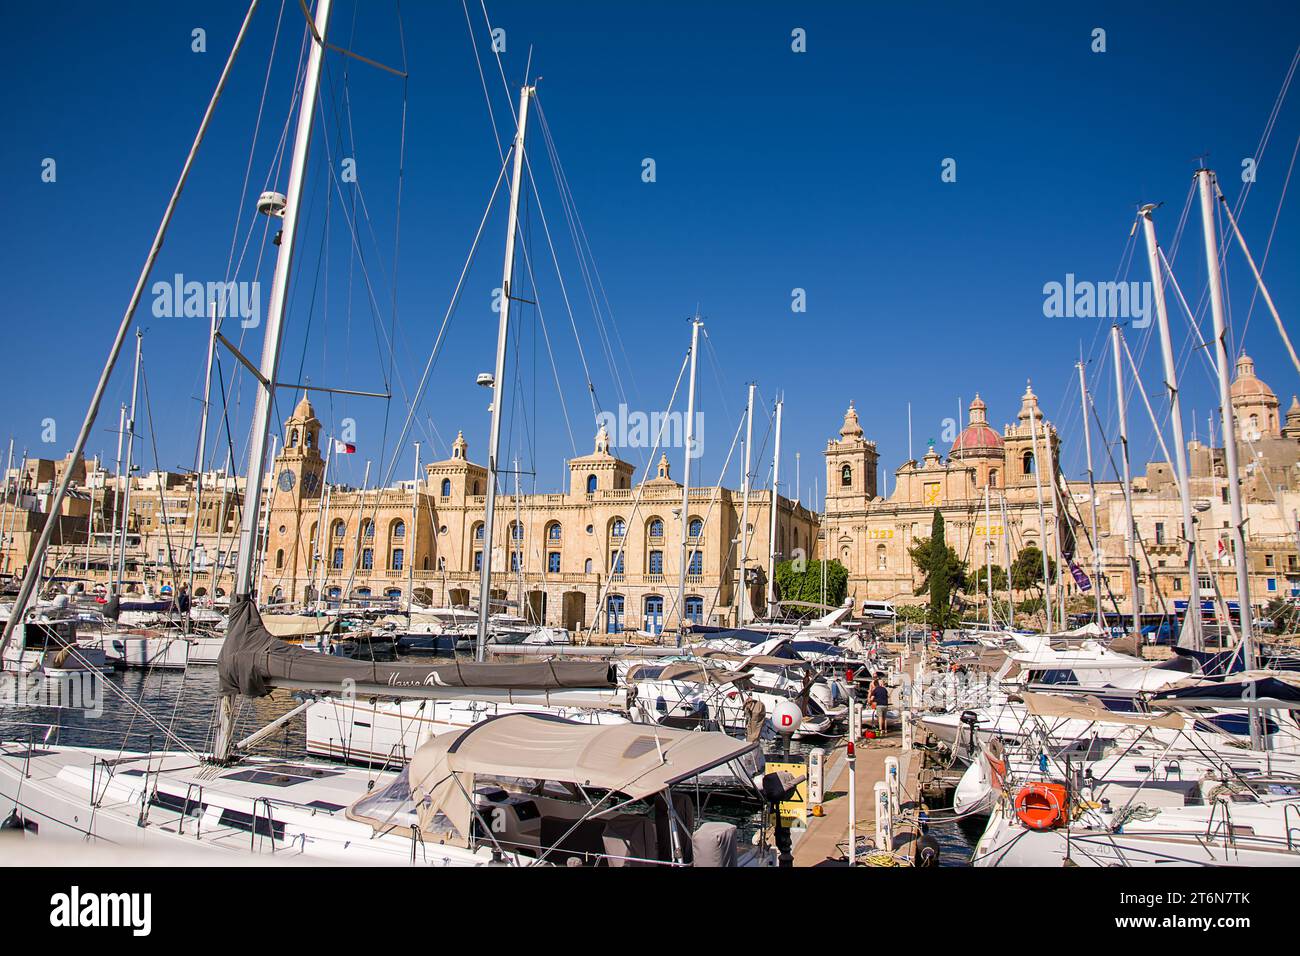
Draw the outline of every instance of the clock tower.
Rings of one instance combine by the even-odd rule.
[[[276,594],[277,587],[286,601],[301,598],[298,578],[309,579],[313,528],[319,510],[318,503],[323,490],[324,463],[319,446],[321,424],[305,394],[285,423],[282,448],[276,459],[272,478],[265,579],[266,598]]]

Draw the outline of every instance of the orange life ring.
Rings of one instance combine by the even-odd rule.
[[[1062,784],[1037,782],[1026,785],[1017,793],[1014,804],[1017,817],[1024,826],[1035,831],[1045,831],[1060,825],[1067,821],[1066,790]]]

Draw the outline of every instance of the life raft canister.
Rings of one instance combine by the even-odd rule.
[[[1017,817],[1024,826],[1035,831],[1046,831],[1067,822],[1068,818],[1066,799],[1066,789],[1063,784],[1038,782],[1029,784],[1020,789],[1015,798],[1014,805]]]

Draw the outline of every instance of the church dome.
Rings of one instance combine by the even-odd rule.
[[[953,443],[950,452],[950,457],[964,457],[972,455],[991,454],[1002,455],[1004,446],[1003,439],[987,423],[986,406],[977,393],[969,408],[969,423]]]
[[[1271,399],[1276,402],[1276,397],[1272,390],[1256,375],[1254,362],[1247,354],[1243,353],[1236,362],[1236,376],[1230,387],[1230,394],[1233,401],[1255,399]]]

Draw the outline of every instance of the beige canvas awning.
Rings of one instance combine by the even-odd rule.
[[[267,614],[261,618],[262,626],[274,636],[278,638],[312,636],[329,632],[334,628],[336,620],[323,615]]]
[[[1106,709],[1096,696],[1065,696],[1028,692],[1020,694],[1029,713],[1041,717],[1076,719],[1091,722],[1120,724],[1176,730],[1181,730],[1185,725],[1185,718],[1176,714],[1167,714],[1156,716],[1142,714],[1117,712]]]
[[[450,772],[568,782],[588,788],[618,791],[636,800],[659,792],[667,787],[758,749],[759,743],[740,740],[715,732],[677,730],[649,724],[588,725],[536,714],[513,714],[481,722],[459,733],[441,734],[424,744],[412,757],[411,776],[413,792]]]

